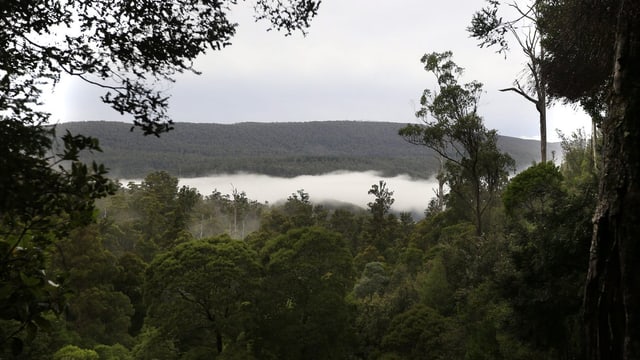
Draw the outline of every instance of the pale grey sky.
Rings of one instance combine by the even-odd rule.
[[[485,92],[479,110],[488,128],[495,128],[504,135],[539,139],[537,113],[533,105],[514,93],[500,93],[498,89],[510,86],[524,66],[524,61],[516,48],[505,58],[491,49],[480,49],[465,30],[473,13],[484,5],[484,1],[475,0],[430,1],[426,0],[323,0],[318,17],[314,19],[306,37],[297,34],[287,37],[280,33],[265,31],[267,23],[253,23],[249,1],[233,8],[233,19],[240,24],[232,46],[217,52],[212,52],[197,60],[196,67],[203,75],[185,74],[177,78],[177,82],[163,85],[171,96],[170,114],[176,122],[214,122],[218,123],[341,120],[390,121],[404,123],[417,121],[413,115],[423,89],[436,87],[433,77],[424,71],[419,60],[425,52],[453,50],[455,62],[466,69],[463,81],[477,80],[485,84]],[[76,81],[64,78],[47,101],[55,121],[108,120],[127,120],[99,102],[100,92]],[[555,129],[568,133],[578,128],[590,129],[589,117],[569,107],[556,105],[548,113],[548,135],[550,140],[557,140]]]

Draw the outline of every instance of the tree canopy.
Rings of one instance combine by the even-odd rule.
[[[63,2],[53,1],[15,1],[3,2],[0,8],[0,26],[3,30],[0,36],[0,85],[3,95],[0,108],[9,112],[4,116],[30,123],[45,122],[49,114],[37,109],[43,85],[54,85],[64,73],[106,89],[101,100],[121,114],[131,114],[136,126],[140,126],[145,134],[158,134],[171,129],[172,120],[167,117],[168,96],[153,87],[159,81],[172,81],[175,74],[187,71],[198,72],[193,67],[193,61],[208,50],[219,50],[229,45],[238,25],[229,20],[228,14],[237,1],[197,1],[177,0],[157,2],[131,1],[104,2],[100,1],[76,0]],[[255,5],[256,19],[266,19],[273,28],[289,33],[307,28],[318,10],[319,1],[307,0],[270,1],[260,0]]]
[[[158,327],[166,339],[175,344],[178,352],[187,352],[191,348],[202,347],[209,348],[212,353],[222,353],[226,347],[235,342],[240,334],[252,331],[250,320],[256,305],[256,292],[258,277],[260,273],[256,253],[247,247],[245,243],[231,239],[227,235],[216,238],[192,241],[177,246],[170,251],[156,258],[150,265],[146,273],[145,292],[149,306],[148,315],[148,325]]]
[[[436,90],[425,89],[417,115],[423,122],[400,129],[400,135],[411,143],[429,147],[446,161],[440,177],[449,187],[445,208],[434,206],[417,224],[409,215],[392,213],[393,194],[382,181],[370,189],[369,212],[315,206],[301,189],[283,204],[270,206],[250,202],[241,191],[225,197],[217,191],[205,198],[167,173],[151,173],[142,183],[120,188],[107,179],[105,166],[80,162],[81,152],[101,151],[97,139],[68,132],[58,142],[39,103],[43,87],[54,86],[65,73],[105,89],[102,100],[118,112],[130,114],[145,134],[159,135],[173,127],[166,115],[168,97],[153,86],[190,70],[197,55],[229,45],[237,27],[226,15],[238,1],[43,1],[22,1],[0,3],[0,306],[0,358],[103,358],[174,359],[223,358],[357,358],[576,359],[637,359],[640,355],[640,260],[640,188],[640,65],[640,2],[631,0],[536,0],[542,43],[549,53],[538,65],[552,95],[579,102],[602,119],[603,159],[596,202],[594,169],[584,161],[584,141],[563,141],[565,156],[562,166],[541,162],[509,180],[512,159],[497,149],[496,132],[485,128],[477,109],[483,86],[478,82],[460,83],[463,70],[451,60],[451,52],[426,54],[421,61],[437,80]],[[319,0],[256,0],[256,17],[287,33],[305,29],[318,10]],[[248,212],[262,222],[246,237],[237,230]],[[490,8],[479,30],[489,32],[500,23]],[[106,196],[100,211],[96,211],[95,200]],[[502,45],[499,35],[486,40]]]
[[[548,55],[542,63],[542,74],[548,85],[550,95],[574,101],[584,100],[600,95],[611,80],[614,57],[611,48],[614,41],[616,24],[617,8],[614,1],[580,1],[566,0],[564,1],[540,1],[540,16],[538,24],[543,34],[542,44],[548,51]]]
[[[585,296],[585,319],[589,338],[588,343],[589,359],[631,359],[640,357],[640,316],[636,305],[640,300],[640,283],[637,278],[640,249],[637,239],[640,232],[640,223],[636,209],[640,206],[639,193],[640,154],[637,150],[637,144],[640,140],[640,65],[640,4],[636,1],[625,0],[583,1],[542,1],[542,26],[550,56],[542,71],[549,80],[550,89],[570,101],[587,101],[587,109],[601,118],[603,167],[600,176],[598,205],[594,215],[594,227]]]
[[[101,151],[96,139],[67,132],[58,144],[53,128],[46,126],[49,116],[41,107],[43,89],[56,85],[63,75],[75,77],[105,90],[102,101],[121,114],[129,114],[144,133],[157,135],[171,129],[172,120],[167,117],[168,96],[155,88],[159,82],[171,82],[176,74],[187,71],[198,72],[193,67],[194,59],[209,50],[219,50],[228,45],[238,25],[229,21],[228,14],[237,1],[118,1],[114,2],[79,0],[66,1],[25,1],[0,2],[0,193],[0,279],[3,285],[0,295],[0,319],[17,322],[0,332],[0,345],[11,343],[17,355],[24,345],[19,335],[25,328],[32,334],[47,322],[41,315],[52,310],[60,312],[63,306],[56,274],[47,274],[44,270],[48,250],[75,227],[85,225],[93,220],[93,201],[115,191],[115,187],[106,177],[106,167],[94,163],[89,166],[79,161],[81,151]],[[311,0],[272,1],[260,0],[255,3],[256,18],[268,21],[271,27],[289,33],[307,28],[311,19],[317,13],[319,2]]]
[[[421,98],[421,106],[416,115],[424,124],[410,124],[399,130],[399,135],[412,144],[424,146],[433,150],[446,161],[444,177],[451,190],[450,200],[466,204],[459,209],[471,209],[466,218],[475,224],[478,235],[481,235],[486,213],[496,198],[496,194],[504,184],[509,170],[515,166],[514,160],[507,154],[500,152],[497,146],[497,131],[486,129],[478,112],[478,104],[482,91],[482,84],[476,81],[460,84],[458,80],[463,73],[463,69],[453,62],[451,52],[425,54],[421,60],[426,71],[430,72],[435,76],[437,83],[437,90],[425,89]]]

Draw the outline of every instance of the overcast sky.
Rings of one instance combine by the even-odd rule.
[[[265,31],[267,23],[253,23],[250,5],[243,3],[233,8],[232,18],[240,24],[232,45],[218,52],[212,52],[197,60],[196,67],[203,75],[186,74],[179,76],[176,83],[164,85],[171,96],[170,114],[176,122],[213,122],[217,123],[346,120],[390,121],[403,123],[416,122],[414,115],[422,90],[436,87],[433,76],[424,71],[419,60],[425,52],[452,50],[456,64],[466,69],[463,81],[477,80],[485,84],[485,93],[481,100],[479,111],[487,127],[498,129],[500,134],[528,138],[540,138],[537,113],[533,105],[512,92],[502,93],[497,90],[509,86],[524,67],[524,59],[515,48],[506,58],[491,49],[481,49],[465,30],[473,13],[484,5],[484,1],[476,0],[431,1],[425,0],[323,0],[319,14],[314,20],[306,38],[298,34],[286,37],[281,33]],[[47,101],[55,122],[90,120],[127,120],[99,102],[100,91],[64,78]],[[557,140],[555,128],[568,133],[578,128],[590,129],[588,117],[570,107],[556,105],[548,113],[548,135],[550,140]]]

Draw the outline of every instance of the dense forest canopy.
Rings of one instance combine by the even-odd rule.
[[[567,1],[543,1],[541,6],[547,45],[551,55],[548,61],[543,64],[543,73],[550,81],[549,88],[559,96],[572,101],[579,101],[601,126],[603,167],[601,174],[597,210],[594,215],[594,228],[585,297],[585,318],[588,336],[588,355],[590,359],[632,359],[640,357],[640,310],[637,305],[640,301],[640,281],[638,281],[640,250],[638,239],[640,227],[637,209],[640,208],[639,188],[640,156],[637,145],[640,140],[640,38],[640,2],[627,0],[609,1]]]
[[[640,3],[632,0],[539,0],[515,6],[523,17],[533,17],[544,56],[530,58],[532,74],[540,77],[536,89],[556,99],[578,103],[590,113],[602,132],[598,142],[579,133],[563,136],[561,165],[542,161],[509,178],[514,160],[498,148],[497,131],[486,128],[480,114],[482,85],[478,82],[459,83],[461,71],[450,52],[424,54],[424,70],[436,76],[437,86],[425,89],[417,115],[422,122],[398,130],[402,138],[440,154],[437,177],[441,185],[421,221],[391,211],[394,191],[383,181],[371,185],[368,209],[320,206],[303,189],[291,194],[285,203],[269,206],[249,199],[244,192],[201,194],[191,187],[179,187],[176,174],[150,170],[140,184],[116,184],[108,179],[106,166],[81,160],[81,153],[102,151],[97,138],[47,126],[48,114],[39,109],[43,84],[55,85],[64,72],[106,90],[102,100],[119,112],[129,114],[144,134],[159,135],[174,127],[166,116],[167,98],[153,87],[154,82],[192,69],[192,61],[209,49],[220,50],[229,44],[237,26],[226,18],[235,1],[100,2],[80,0],[62,2],[17,0],[0,3],[0,358],[46,359],[444,359],[635,359],[640,357],[639,205],[640,138]],[[307,29],[320,4],[312,0],[256,1],[256,17],[287,33]],[[477,36],[502,47],[511,25],[499,15],[500,1],[488,0],[487,7],[473,17]]]
[[[387,176],[406,174],[416,178],[429,178],[437,173],[439,163],[436,153],[429,149],[413,146],[396,135],[403,123],[350,121],[317,121],[319,122],[211,124],[179,123],[169,136],[143,138],[129,131],[130,125],[120,122],[83,122],[58,124],[57,128],[60,133],[66,130],[100,139],[101,152],[87,153],[81,158],[109,164],[109,175],[116,178],[141,179],[151,171],[166,171],[178,177],[208,176],[213,174],[247,172],[283,177],[322,174],[340,170],[355,171],[375,170]],[[537,150],[538,141],[499,136],[497,140],[500,148],[515,158],[518,169],[522,169],[541,159]],[[549,145],[557,160],[561,155],[560,143],[553,143]]]
[[[169,1],[157,2],[135,1],[106,2],[81,0],[67,1],[43,1],[18,0],[0,2],[0,169],[0,277],[2,284],[0,295],[0,320],[16,323],[10,326],[3,326],[0,341],[4,349],[9,347],[14,355],[22,352],[25,341],[33,338],[39,329],[49,327],[45,314],[63,312],[66,299],[56,275],[45,272],[48,251],[75,228],[92,222],[93,201],[115,191],[114,185],[105,176],[106,168],[95,163],[88,165],[78,160],[82,151],[100,151],[96,138],[67,132],[62,138],[62,147],[52,147],[54,129],[46,126],[49,115],[41,107],[43,87],[56,85],[64,73],[106,90],[101,100],[121,114],[128,114],[144,134],[158,135],[171,129],[172,120],[166,116],[168,98],[153,86],[159,81],[172,81],[175,74],[187,71],[197,72],[192,65],[193,61],[208,50],[219,50],[228,45],[238,26],[226,17],[236,1]],[[290,32],[307,29],[320,4],[314,0],[279,1],[260,0],[255,3],[256,18],[266,20],[276,29]]]
[[[47,273],[64,275],[65,310],[62,315],[42,314],[49,326],[27,342],[20,358],[64,358],[181,358],[398,358],[421,359],[426,353],[446,359],[466,356],[502,356],[563,358],[561,354],[582,355],[579,331],[582,280],[588,251],[591,212],[595,203],[595,180],[585,139],[578,136],[564,140],[566,162],[561,166],[541,162],[513,178],[504,191],[504,202],[491,203],[491,218],[484,218],[484,233],[477,237],[475,217],[458,197],[446,196],[444,209],[430,208],[425,219],[417,222],[408,214],[393,214],[394,192],[384,181],[371,185],[368,209],[319,205],[303,190],[295,192],[281,205],[265,205],[249,199],[240,189],[228,195],[215,191],[207,196],[190,187],[178,187],[178,179],[165,172],[149,173],[140,184],[120,185],[114,194],[98,201],[95,222],[76,228],[47,251]],[[20,324],[3,320],[4,330]]]

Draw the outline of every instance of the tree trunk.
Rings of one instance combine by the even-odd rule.
[[[534,69],[537,69],[536,82],[536,88],[538,96],[538,102],[536,103],[536,107],[539,113],[540,131],[541,159],[541,163],[546,163],[547,159],[547,123],[546,118],[547,102],[546,89],[547,85],[540,73],[540,67],[537,63]],[[545,58],[545,50],[541,45],[539,59],[532,57],[531,62],[538,61]]]
[[[604,161],[600,184],[598,205],[594,218],[594,229],[585,294],[585,319],[588,353],[590,360],[640,359],[640,120],[640,4],[635,0],[621,0],[616,32],[614,82],[611,96],[609,113],[603,124],[603,151]]]
[[[437,198],[437,209],[440,213],[444,210],[444,203],[445,205],[444,196],[444,186],[446,181],[444,163],[445,165],[445,159],[441,156],[437,159],[439,159],[439,170],[436,178],[438,181],[438,189],[436,194]]]
[[[547,160],[547,139],[546,116],[546,96],[543,89],[541,92],[543,95],[539,98],[540,105],[538,106],[540,126],[540,134],[541,156],[541,163],[545,163]]]
[[[480,191],[478,188],[475,195],[475,204],[476,224],[477,222],[476,231],[476,235],[479,237],[483,235],[482,213],[480,201]]]
[[[218,354],[221,354],[223,350],[223,341],[221,332],[216,328],[215,332],[216,342],[216,349]]]
[[[597,128],[595,119],[592,118],[591,123],[592,123],[592,127],[591,148],[592,154],[593,168],[594,170],[597,174],[598,168],[597,146]]]

